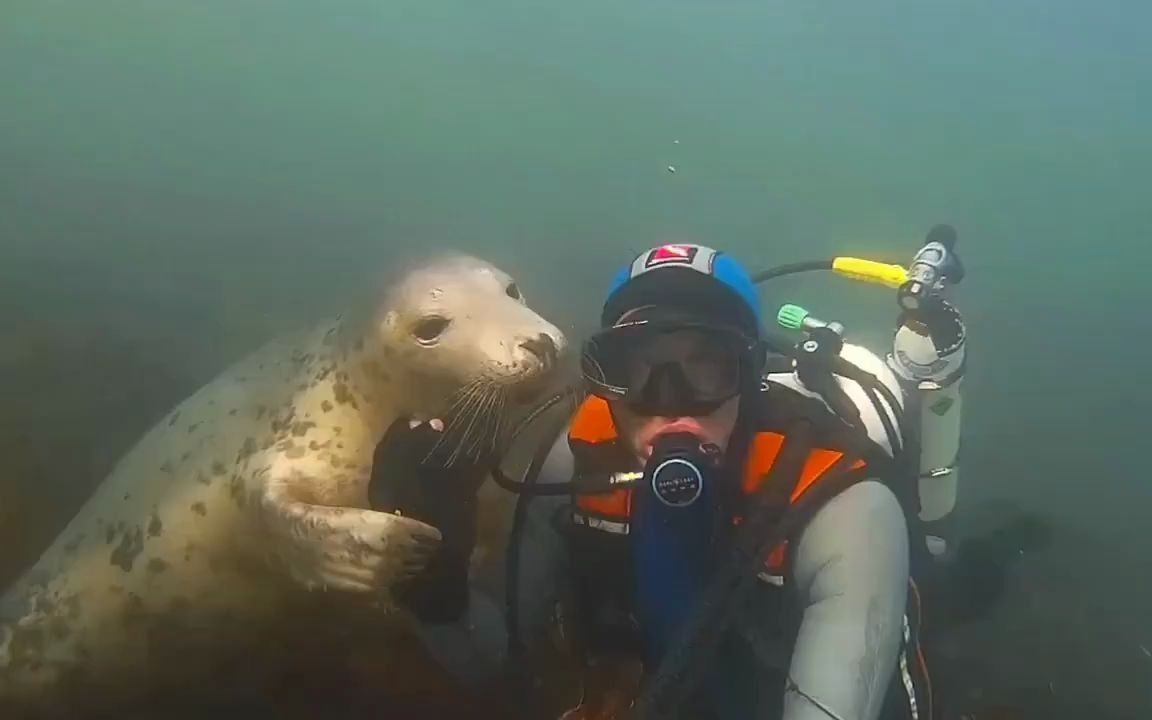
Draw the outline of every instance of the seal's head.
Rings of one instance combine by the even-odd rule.
[[[514,404],[534,397],[552,382],[568,342],[563,332],[528,306],[514,278],[489,262],[464,254],[445,254],[409,268],[388,285],[365,340],[369,352],[378,353],[391,378],[390,393],[404,414],[452,419],[458,415],[497,414]]]
[[[513,277],[489,263],[469,256],[453,255],[436,258],[410,271],[401,281],[391,287],[385,303],[386,310],[377,328],[385,344],[404,358],[404,365],[413,368],[422,379],[462,385],[481,380],[505,386],[521,385],[547,375],[554,367],[567,342],[561,331],[530,308]]]

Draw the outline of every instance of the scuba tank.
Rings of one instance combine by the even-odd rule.
[[[964,276],[963,267],[955,251],[956,233],[948,226],[936,226],[910,265],[908,280],[899,288],[898,301],[902,309],[887,362],[899,379],[919,416],[917,420],[920,454],[918,483],[920,518],[924,525],[929,553],[937,557],[947,555],[951,515],[956,503],[959,477],[958,458],[962,420],[962,382],[966,367],[966,330],[959,312],[940,295],[946,283],[958,283]]]
[[[894,336],[892,353],[888,359],[889,365],[901,380],[918,411],[918,432],[920,448],[920,460],[918,481],[921,518],[928,533],[928,548],[933,555],[945,555],[950,534],[948,524],[957,499],[959,472],[957,461],[959,451],[962,417],[962,383],[965,367],[965,353],[962,339],[958,346],[945,353],[919,323],[902,322]]]

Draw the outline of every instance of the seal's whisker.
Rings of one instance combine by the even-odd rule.
[[[476,426],[477,421],[481,419],[489,408],[493,395],[493,387],[486,385],[481,391],[478,402],[471,408],[470,417],[449,462],[453,464],[461,452],[469,442]]]
[[[490,402],[491,394],[486,388],[477,403],[470,413],[466,424],[461,432],[455,452],[458,454],[468,446],[469,446],[472,440],[478,420],[484,415]]]
[[[500,428],[502,424],[508,397],[508,392],[506,388],[497,384],[489,385],[489,395],[486,403],[478,417],[479,424],[474,427],[475,432],[471,442],[468,447],[468,455],[477,458],[491,453],[497,449]]]
[[[500,427],[502,423],[502,417],[505,407],[506,392],[501,389],[495,392],[492,405],[485,419],[484,433],[480,439],[479,452],[489,453],[495,450]]]
[[[455,443],[456,439],[458,423],[453,420],[445,428],[444,432],[442,432],[436,442],[425,457],[425,462],[428,461],[449,442]],[[446,464],[450,467],[452,464],[451,454]]]
[[[498,387],[494,387],[491,391],[487,402],[482,414],[478,418],[481,422],[469,447],[470,454],[477,455],[489,452],[494,446],[493,430],[499,427],[499,415],[503,408],[504,391]]]
[[[460,426],[468,417],[474,416],[478,407],[483,403],[488,385],[481,380],[476,380],[469,383],[459,391],[460,397],[456,403],[452,406],[448,422],[443,433],[424,460],[430,459],[433,454],[442,447],[444,442],[450,438],[454,442],[459,442],[456,436]],[[455,463],[456,452],[454,449],[446,463],[450,466]]]
[[[466,414],[470,407],[477,402],[478,396],[482,394],[483,390],[482,384],[477,381],[472,381],[458,390],[454,395],[455,399],[446,412],[447,425],[445,429],[445,435],[451,432],[458,426],[460,417]]]
[[[490,451],[494,451],[498,450],[501,440],[509,423],[508,412],[508,406],[509,394],[507,390],[503,389],[500,394],[500,404],[497,413],[495,413],[491,438]]]
[[[499,446],[501,435],[509,420],[506,416],[509,404],[509,391],[499,384],[482,378],[469,382],[453,393],[451,406],[445,418],[447,424],[444,431],[426,457],[425,462],[437,453],[447,454],[446,465],[451,467],[462,458],[476,458],[496,451]]]
[[[454,427],[458,429],[467,422],[468,424],[463,431],[465,435],[477,415],[481,412],[486,401],[489,389],[486,385],[477,382],[467,404],[461,408],[454,419]]]
[[[463,404],[466,404],[471,398],[473,393],[478,389],[479,381],[472,381],[458,388],[449,398],[450,404],[448,409],[445,414],[451,417],[456,414],[454,411]]]
[[[498,391],[494,407],[487,418],[487,430],[483,452],[490,455],[499,452],[504,428],[507,424],[507,417],[509,397],[508,389],[502,387]]]
[[[487,455],[495,451],[497,447],[499,432],[506,406],[507,392],[504,388],[498,388],[494,394],[493,401],[488,413],[484,419],[484,431],[479,441],[478,453]]]

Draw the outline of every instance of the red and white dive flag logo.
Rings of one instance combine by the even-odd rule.
[[[684,264],[691,265],[694,261],[699,250],[698,246],[677,244],[678,245],[667,245],[656,248],[650,251],[645,263],[645,268],[650,268],[658,265],[673,264]]]

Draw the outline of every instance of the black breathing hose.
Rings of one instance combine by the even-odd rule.
[[[505,553],[505,599],[506,653],[512,681],[517,684],[515,691],[522,701],[518,708],[523,714],[523,720],[535,720],[532,683],[524,676],[525,668],[521,666],[524,646],[520,630],[519,597],[520,591],[520,555],[529,502],[535,495],[571,493],[570,483],[562,483],[561,492],[535,493],[540,487],[536,485],[541,470],[551,451],[554,439],[568,422],[568,416],[562,413],[556,422],[548,427],[519,483],[514,482],[504,474],[497,460],[490,471],[494,479],[501,487],[518,494]],[[574,396],[575,385],[554,396],[525,418],[511,434],[508,445],[532,422],[549,409],[570,396]]]
[[[781,265],[773,267],[757,273],[752,276],[753,283],[759,284],[770,279],[786,275],[819,270],[833,270],[833,260],[815,260]]]

